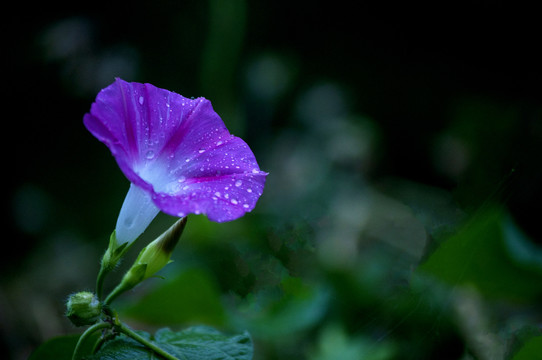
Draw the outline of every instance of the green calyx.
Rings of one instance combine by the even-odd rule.
[[[130,246],[131,244],[126,243],[119,245],[116,237],[116,233],[114,230],[110,237],[108,248],[102,258],[101,263],[101,267],[97,278],[96,289],[96,293],[99,298],[103,297],[102,296],[102,292],[103,284],[105,278],[107,274],[113,270],[118,264]]]
[[[106,269],[106,271],[110,271],[114,269],[124,254],[128,249],[128,243],[124,243],[119,245],[117,240],[115,230],[111,235],[108,248],[102,259],[102,268]]]

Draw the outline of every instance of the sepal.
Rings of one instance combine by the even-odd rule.
[[[108,272],[114,269],[129,247],[130,243],[125,243],[119,244],[116,235],[116,231],[113,231],[110,237],[109,245],[102,259],[102,268],[107,272]]]

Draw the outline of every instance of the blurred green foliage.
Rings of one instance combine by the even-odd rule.
[[[418,269],[422,273],[426,272],[454,286],[458,285],[473,286],[488,298],[507,299],[511,301],[532,302],[542,297],[542,287],[536,284],[542,284],[542,251],[531,247],[527,239],[519,234],[517,229],[508,216],[499,207],[493,206],[488,209],[481,210],[461,229],[457,233],[444,241],[438,248]],[[527,258],[521,255],[525,254],[529,254]]]
[[[118,300],[123,319],[149,331],[166,324],[176,330],[203,323],[231,332],[250,331],[255,345],[254,359],[536,359],[540,353],[542,266],[539,217],[542,200],[542,102],[539,89],[541,73],[537,23],[526,20],[519,27],[506,26],[510,8],[495,4],[501,16],[488,16],[485,3],[458,3],[427,15],[427,9],[413,4],[397,5],[398,18],[391,17],[389,6],[366,3],[312,4],[237,0],[229,2],[163,1],[112,5],[62,9],[34,15],[15,10],[4,22],[9,64],[3,96],[17,113],[8,141],[15,155],[6,159],[8,198],[6,228],[11,250],[0,266],[0,351],[17,360],[25,358],[39,343],[58,335],[78,332],[63,318],[64,300],[69,293],[93,288],[100,255],[105,249],[128,185],[106,148],[85,131],[81,121],[98,91],[118,76],[128,80],[146,82],[189,96],[207,96],[232,132],[247,140],[263,169],[270,173],[265,191],[254,212],[232,223],[212,224],[203,216],[192,216],[170,264],[159,275]],[[136,245],[142,247],[173,223],[171,217],[159,216]],[[106,282],[111,287],[122,268]]]

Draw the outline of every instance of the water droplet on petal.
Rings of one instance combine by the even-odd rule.
[[[247,188],[246,190],[248,193],[252,193],[252,189],[251,188]]]
[[[213,193],[218,197],[222,196],[221,195],[221,193],[217,191],[218,192]]]
[[[143,105],[144,101],[144,97],[142,96],[140,96],[138,100],[140,105]]]
[[[243,204],[243,208],[248,209],[249,207],[249,205],[247,204]]]
[[[185,176],[181,176],[178,180],[179,183],[184,183],[182,182],[186,181],[186,177]]]
[[[235,199],[231,199],[230,202],[235,205],[239,204],[237,203],[239,202]]]
[[[242,180],[238,180],[235,182],[235,186],[237,187],[240,187],[242,184]]]
[[[154,151],[152,150],[148,150],[146,153],[146,158],[150,160],[150,159],[154,158]]]
[[[134,224],[134,218],[132,217],[128,217],[124,220],[124,224],[126,228],[131,228]]]
[[[201,154],[205,152],[205,149],[200,149],[198,152]]]

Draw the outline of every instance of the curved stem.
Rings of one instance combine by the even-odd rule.
[[[104,305],[109,306],[114,299],[124,292],[129,290],[133,287],[129,286],[126,286],[122,281],[120,284],[116,286],[106,298],[104,301]]]
[[[100,322],[88,328],[80,337],[77,343],[72,356],[72,360],[76,360],[80,358],[81,357],[79,354],[81,350],[82,344],[95,332],[101,329],[109,328],[113,327],[111,326],[113,325],[107,322]]]
[[[137,341],[155,352],[160,355],[169,360],[179,360],[178,358],[159,347],[150,341],[151,340],[146,339],[135,332],[122,323],[120,321],[117,325],[119,330],[126,335]]]
[[[102,265],[99,272],[97,277],[96,288],[96,296],[99,298],[97,299],[101,299],[103,290],[103,285],[105,277],[109,271]]]

